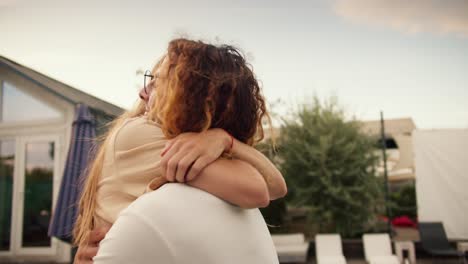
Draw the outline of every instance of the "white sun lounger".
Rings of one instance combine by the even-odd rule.
[[[388,234],[384,233],[380,234],[367,234],[363,235],[363,240],[365,256],[367,262],[371,264],[400,264],[398,259],[396,255],[392,254],[392,250],[390,238]]]
[[[339,234],[317,234],[315,237],[316,256],[318,264],[346,264],[346,260],[343,254],[341,238]]]
[[[304,234],[282,234],[278,235],[271,235],[279,258],[280,263],[287,262],[296,262],[303,263],[307,262],[307,255],[309,247],[309,243],[305,239]]]

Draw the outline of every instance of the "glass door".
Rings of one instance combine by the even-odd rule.
[[[59,160],[56,154],[58,153],[58,142],[57,138],[51,137],[25,137],[20,142],[19,146],[22,150],[21,165],[19,166],[18,181],[18,207],[17,224],[16,229],[18,234],[17,245],[18,253],[25,254],[54,254],[56,246],[56,242],[47,235],[55,195],[57,186],[53,186],[58,174]]]

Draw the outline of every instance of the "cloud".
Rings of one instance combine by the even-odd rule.
[[[411,34],[423,32],[429,32],[439,34],[452,34],[459,37],[468,38],[468,0],[336,0],[333,8],[336,14],[345,18],[353,22],[388,27],[400,31]]]

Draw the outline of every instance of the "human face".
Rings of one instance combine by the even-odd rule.
[[[167,85],[167,75],[166,77],[168,66],[168,60],[166,56],[161,64],[153,69],[151,73],[153,77],[146,85],[146,87],[142,87],[139,92],[139,96],[146,104],[146,110],[148,111],[153,104],[156,96],[156,89],[161,90],[165,90]]]

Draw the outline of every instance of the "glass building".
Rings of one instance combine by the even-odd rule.
[[[4,260],[41,260],[55,262],[70,262],[70,245],[57,239],[48,237],[47,233],[52,212],[57,199],[69,145],[75,108],[78,103],[87,105],[96,121],[99,135],[104,124],[123,112],[123,109],[85,93],[8,59],[0,56],[0,263]]]

